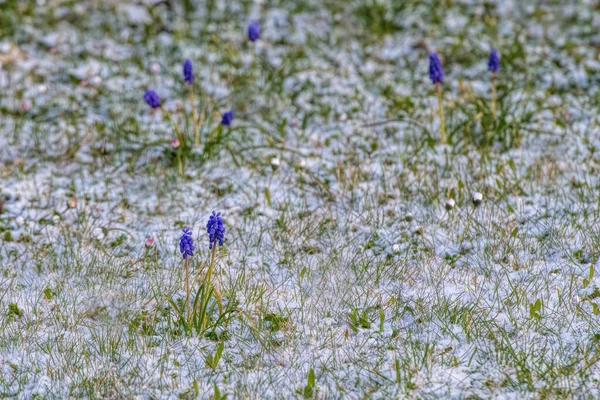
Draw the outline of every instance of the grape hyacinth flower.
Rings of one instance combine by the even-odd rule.
[[[248,37],[250,41],[254,42],[260,38],[260,24],[256,21],[252,21],[248,26]]]
[[[221,217],[221,212],[217,213],[213,211],[210,217],[206,226],[209,237],[209,249],[213,249],[213,248],[218,242],[219,246],[223,246],[224,235],[226,231],[224,224]]]
[[[183,257],[185,261],[185,275],[186,297],[186,306],[189,316],[190,310],[190,300],[189,269],[188,256],[193,257],[194,248],[191,229],[186,227],[182,229],[183,234],[180,238],[179,247]]]
[[[429,53],[429,75],[431,80],[433,84],[439,84],[443,83],[444,79],[444,73],[440,58],[435,52]]]
[[[230,126],[234,117],[234,113],[231,109],[230,111],[225,112],[222,116],[221,124],[224,126]]]
[[[194,147],[198,148],[200,144],[200,140],[198,122],[196,107],[195,99],[194,94],[193,85],[195,78],[192,63],[190,59],[186,59],[183,64],[183,75],[184,81],[188,84],[189,88],[189,98],[192,109],[192,114],[194,134],[195,138],[194,143]]]
[[[499,64],[500,62],[498,53],[496,48],[492,48],[489,56],[488,65],[488,71],[495,73],[499,71]]]
[[[220,290],[217,283],[212,284],[212,276],[216,263],[216,256],[217,244],[223,246],[224,235],[226,231],[224,224],[221,218],[221,212],[217,213],[213,211],[209,218],[206,227],[209,238],[209,249],[211,249],[211,258],[209,266],[204,279],[205,283],[213,286],[214,294],[216,298],[220,314],[223,312],[222,297]],[[209,292],[207,291],[204,299],[205,303],[208,301]],[[201,322],[203,330],[206,324],[206,319]]]
[[[157,93],[153,90],[147,90],[144,95],[144,99],[149,106],[154,109],[162,107],[161,106],[161,102],[160,98]]]
[[[496,48],[492,48],[489,56],[488,65],[488,71],[491,72],[492,94],[492,112],[495,119],[497,114],[496,103],[496,97],[497,99],[496,90],[496,75],[499,70],[500,64],[499,56]]]
[[[183,259],[187,259],[187,256],[192,256],[195,249],[193,244],[192,233],[191,229],[187,228],[182,229],[183,234],[180,238],[179,247],[183,257]]]
[[[444,79],[444,73],[440,59],[437,54],[438,53],[433,52],[429,54],[429,76],[432,82],[436,87],[437,94],[438,98],[438,108],[440,120],[440,136],[442,144],[446,144],[445,127],[443,107],[442,96],[442,86]]]
[[[187,59],[186,59],[183,64],[183,73],[184,81],[189,84],[195,83],[194,82],[194,73],[192,64],[191,60]]]

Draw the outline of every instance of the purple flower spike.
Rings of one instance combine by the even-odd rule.
[[[430,60],[429,69],[429,75],[431,80],[433,84],[443,83],[444,79],[444,73],[441,62],[436,52],[432,52],[429,56],[429,62]]]
[[[256,21],[252,22],[248,25],[248,36],[249,40],[253,42],[259,39],[260,37],[260,24]]]
[[[194,256],[193,252],[195,249],[193,244],[193,240],[191,236],[193,232],[188,228],[183,228],[182,231],[183,233],[180,239],[179,245],[180,251],[182,254],[184,260],[189,256]]]
[[[209,237],[209,249],[212,249],[214,244],[215,246],[218,241],[219,246],[223,246],[224,235],[226,231],[226,229],[221,218],[221,212],[217,213],[213,211],[210,217],[206,226]]]
[[[144,99],[149,106],[154,109],[159,108],[161,107],[161,103],[160,98],[157,93],[153,90],[147,90],[144,95]]]
[[[493,72],[495,73],[499,71],[500,61],[498,53],[496,48],[492,48],[491,52],[490,53],[488,64],[488,71]]]
[[[225,112],[222,116],[221,124],[224,126],[230,126],[234,117],[234,112],[230,110],[230,111]]]
[[[187,59],[186,59],[183,64],[183,73],[184,81],[189,84],[192,84],[194,81],[194,73],[192,64],[191,60]]]

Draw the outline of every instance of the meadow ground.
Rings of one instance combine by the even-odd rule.
[[[600,146],[600,7],[596,1],[356,0],[108,1],[0,0],[0,398],[352,398],[509,398],[598,398],[600,394],[600,278],[597,273],[600,254],[599,196]],[[443,90],[447,144],[441,144],[436,90],[428,75],[430,51],[438,52],[445,70]],[[212,210],[220,211],[227,231],[212,265],[206,223]],[[196,250],[189,260],[192,311],[186,305],[185,263],[178,248],[183,227],[190,227]],[[195,148],[193,114],[181,65],[189,57],[195,71],[194,89],[200,146]],[[488,53],[498,48],[497,115],[492,114]],[[149,88],[159,93],[163,108],[152,110],[142,97]],[[250,42],[246,25],[258,20],[261,38]],[[230,127],[220,125],[222,114],[231,109],[235,115]]]

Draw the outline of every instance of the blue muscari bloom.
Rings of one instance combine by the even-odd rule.
[[[429,62],[430,60],[429,68],[429,74],[430,78],[434,84],[443,83],[444,77],[444,73],[441,62],[436,52],[429,53]]]
[[[206,226],[209,237],[209,249],[212,249],[214,245],[218,242],[219,246],[223,246],[224,235],[226,231],[223,222],[221,218],[221,212],[217,213],[213,211],[210,217]]]
[[[255,22],[251,22],[248,26],[248,36],[249,40],[253,42],[260,38],[260,25],[258,22],[254,21]]]
[[[183,233],[180,239],[179,246],[181,254],[182,252],[183,259],[185,259],[189,256],[193,256],[194,247],[193,242],[192,236],[192,231],[188,228],[183,228],[182,231]]]
[[[187,59],[186,59],[183,64],[183,73],[184,81],[189,84],[192,84],[194,81],[194,73],[192,64],[191,60]]]
[[[496,48],[492,48],[491,52],[490,53],[488,64],[488,71],[493,72],[498,72],[499,70],[500,62],[498,53]]]
[[[161,103],[160,98],[157,93],[153,90],[147,90],[144,95],[144,99],[149,106],[155,109],[161,107]]]
[[[222,116],[221,124],[224,126],[230,126],[234,117],[234,112],[230,110],[230,111],[225,112]]]

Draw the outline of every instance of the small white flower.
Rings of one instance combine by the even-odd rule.
[[[306,160],[302,159],[300,159],[299,164],[298,164],[300,168],[305,168],[306,166]]]
[[[482,203],[483,198],[483,194],[479,192],[473,192],[472,195],[472,200],[474,205],[477,206]]]
[[[276,168],[279,167],[281,162],[279,158],[275,157],[274,156],[271,160],[271,163],[272,167]]]
[[[40,93],[45,93],[48,89],[46,85],[42,84],[41,83],[38,87],[39,94]]]
[[[160,74],[161,70],[161,68],[160,64],[156,63],[152,63],[150,69],[151,72],[156,75]]]
[[[60,220],[60,216],[58,215],[54,215],[52,218],[52,219],[54,223],[58,223]]]
[[[21,226],[23,226],[25,224],[25,220],[22,216],[18,216],[16,219],[16,223]]]
[[[97,76],[94,76],[89,79],[89,83],[93,86],[95,87],[99,87],[102,83],[102,79],[100,76],[96,75]]]
[[[342,113],[344,114],[341,114],[339,120],[342,122],[346,122],[348,118],[347,114],[346,113]]]
[[[456,203],[454,199],[451,198],[446,201],[445,206],[446,210],[450,211],[451,210],[456,206]]]
[[[392,251],[396,253],[400,251],[400,248],[399,244],[394,244],[392,247]]]

